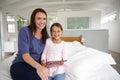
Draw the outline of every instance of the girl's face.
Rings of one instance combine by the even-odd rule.
[[[56,39],[60,39],[61,35],[62,35],[62,31],[59,27],[55,26],[54,27],[53,25],[51,34],[52,38]]]
[[[37,28],[37,29],[42,30],[46,25],[46,21],[47,23],[46,19],[46,15],[44,13],[40,12],[38,12],[35,17],[35,24]]]

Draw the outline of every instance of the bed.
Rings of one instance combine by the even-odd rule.
[[[119,73],[110,65],[115,65],[116,63],[115,61],[110,54],[104,52],[91,48],[87,47],[82,44],[81,39],[80,39],[77,37],[63,37],[62,39],[66,41],[66,45],[68,50],[68,66],[69,66],[67,71],[66,74],[66,79],[64,80],[120,80],[120,76]],[[12,61],[16,55],[16,53],[14,54],[10,57],[1,62],[0,67],[0,80],[12,80],[10,76],[9,69],[12,62]]]

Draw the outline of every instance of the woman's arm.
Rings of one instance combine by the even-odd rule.
[[[42,64],[40,64],[33,59],[28,53],[24,53],[23,55],[22,53],[22,56],[25,62],[27,63],[36,69],[37,73],[41,78],[43,80],[47,80],[49,75],[49,70],[46,68],[42,66],[40,65]]]
[[[47,80],[49,71],[48,70],[48,69],[42,66],[31,57],[29,53],[30,43],[31,45],[31,39],[28,29],[24,27],[25,28],[21,28],[19,32],[18,41],[18,45],[20,52],[19,54],[21,54],[24,61],[34,68],[36,69],[37,73],[41,78],[43,80]]]
[[[41,65],[32,58],[29,54],[30,53],[24,53],[23,55],[22,53],[23,60],[27,63],[29,64],[36,69],[37,67],[41,67]]]

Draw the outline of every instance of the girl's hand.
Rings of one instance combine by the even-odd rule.
[[[46,67],[44,66],[46,66],[46,61],[44,60],[41,61],[42,66]]]
[[[42,66],[40,66],[36,68],[37,73],[40,77],[42,80],[48,80],[49,72],[50,71],[46,68]]]
[[[60,61],[59,64],[59,65],[63,65],[64,63],[64,61]]]

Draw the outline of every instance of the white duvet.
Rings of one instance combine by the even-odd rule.
[[[112,69],[111,65],[115,65],[116,63],[110,54],[97,50],[90,48],[88,48],[80,44],[79,42],[75,41],[73,42],[66,42],[68,51],[68,66],[69,64],[68,70],[66,74],[66,80],[120,80],[120,76],[117,71],[113,68]],[[0,65],[0,80],[12,80],[10,76],[9,69],[13,59],[14,59],[15,55],[14,53],[14,55],[8,58],[3,61],[2,62]]]

